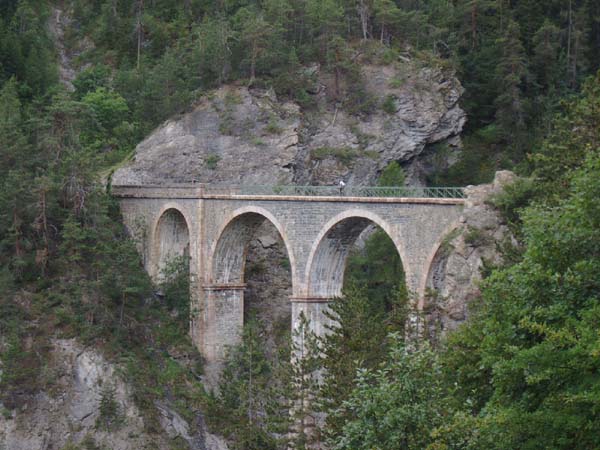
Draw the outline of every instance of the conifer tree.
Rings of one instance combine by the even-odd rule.
[[[533,37],[534,53],[532,61],[532,68],[537,78],[537,82],[542,88],[546,90],[555,85],[558,81],[561,71],[558,70],[559,61],[558,60],[560,44],[560,29],[547,19],[537,31]]]
[[[401,12],[392,0],[375,0],[374,3],[375,19],[380,29],[380,42],[383,43],[387,40],[387,35],[392,27],[400,20]]]
[[[23,126],[21,106],[17,91],[17,83],[14,77],[5,83],[0,90],[0,149],[2,150],[0,154],[0,174],[5,174],[8,170],[20,167],[31,161],[27,161],[28,151],[28,144],[23,133]]]
[[[289,393],[288,400],[290,409],[291,423],[290,435],[292,448],[299,450],[305,450],[313,447],[319,443],[321,439],[319,427],[321,419],[317,409],[317,402],[319,394],[319,385],[322,374],[321,351],[319,340],[312,330],[310,321],[302,311],[293,328],[291,346],[291,359],[289,383]]]
[[[503,35],[497,42],[502,51],[501,57],[497,64],[496,77],[500,93],[496,100],[496,116],[506,136],[511,136],[517,131],[521,131],[525,124],[525,106],[521,88],[528,74],[525,52],[520,39],[519,25],[514,20],[510,20]]]
[[[387,330],[385,324],[385,311],[382,305],[374,304],[367,296],[365,288],[351,286],[344,291],[344,298],[335,299],[330,305],[331,311],[326,315],[332,324],[327,335],[322,339],[323,367],[323,380],[320,395],[320,408],[327,413],[331,413],[339,408],[348,397],[352,390],[358,369],[363,368],[375,368],[382,360],[386,351],[386,342]],[[330,415],[326,419],[324,430],[326,436],[330,439],[339,433],[344,423],[349,417],[342,415]]]

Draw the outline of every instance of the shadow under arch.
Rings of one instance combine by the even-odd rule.
[[[390,224],[372,212],[357,209],[344,212],[334,217],[325,225],[311,248],[306,269],[306,274],[308,297],[329,298],[339,297],[342,293],[344,275],[350,251],[361,233],[371,225],[375,225],[385,232],[392,241],[399,255],[407,279],[409,279],[411,269],[400,243],[399,237]]]
[[[209,268],[210,280],[214,285],[241,284],[244,280],[245,263],[249,244],[258,228],[266,221],[270,222],[277,231],[285,246],[290,265],[293,286],[296,281],[296,266],[293,251],[289,244],[285,230],[276,218],[268,211],[262,208],[249,206],[234,211],[218,232],[217,237],[211,248]]]
[[[155,222],[153,229],[153,253],[152,261],[154,261],[151,274],[155,280],[160,281],[164,270],[168,262],[179,257],[190,257],[190,229],[189,222],[185,215],[177,205],[171,204],[167,204],[162,208]]]

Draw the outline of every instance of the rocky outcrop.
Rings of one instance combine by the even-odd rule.
[[[85,448],[108,448],[114,450],[171,449],[175,439],[183,439],[193,450],[226,450],[226,445],[221,439],[204,431],[204,427],[194,427],[201,432],[191,433],[189,424],[180,416],[166,405],[157,405],[164,433],[150,435],[145,429],[143,416],[133,401],[129,386],[121,378],[118,368],[93,349],[83,347],[74,340],[54,340],[49,365],[45,369],[48,377],[52,377],[52,388],[39,392],[21,408],[0,416],[0,449],[21,450],[35,450],[60,449],[70,444],[75,445],[85,443]]]
[[[238,86],[224,86],[201,98],[190,112],[167,121],[137,147],[134,159],[113,174],[112,183],[116,185],[147,184],[162,184],[193,181],[220,184],[332,184],[342,177],[349,184],[373,184],[381,170],[391,161],[398,161],[406,166],[414,184],[422,181],[422,171],[411,169],[425,149],[433,143],[448,142],[453,149],[467,117],[457,103],[463,90],[456,78],[439,69],[420,68],[416,62],[400,61],[396,65],[380,66],[362,65],[366,94],[371,99],[372,107],[369,114],[351,114],[338,104],[328,101],[325,75],[318,76],[313,93],[317,107],[305,112],[294,102],[277,100],[274,92]]]
[[[449,234],[434,260],[428,283],[430,291],[424,310],[429,336],[435,340],[449,331],[454,329],[468,318],[469,302],[480,295],[478,285],[482,278],[482,271],[487,267],[501,264],[503,260],[497,246],[507,244],[518,245],[500,214],[491,204],[490,200],[502,191],[506,185],[515,181],[515,175],[508,171],[501,171],[496,173],[494,180],[491,184],[466,187],[467,199],[459,227]]]

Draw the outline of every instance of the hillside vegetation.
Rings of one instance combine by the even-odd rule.
[[[122,365],[149,434],[161,434],[154,401],[164,398],[191,423],[204,411],[210,425],[238,449],[305,448],[319,441],[338,449],[588,449],[600,447],[600,74],[600,3],[594,0],[183,0],[74,0],[68,1],[6,0],[0,7],[0,412],[6,417],[22,413],[38,391],[51,391],[55,381],[48,356],[53,338],[76,338]],[[377,234],[350,263],[345,301],[333,302],[340,326],[322,343],[306,336],[309,353],[302,365],[290,366],[291,342],[274,358],[260,346],[260,326],[248,324],[241,347],[232,350],[220,394],[206,394],[200,380],[202,363],[187,337],[187,280],[185,264],[174,266],[160,297],[143,271],[133,243],[121,225],[118,208],[100,181],[131,154],[136,144],[163,120],[186,110],[203,93],[226,82],[271,88],[280,96],[295,99],[306,113],[316,106],[310,92],[310,65],[318,63],[331,79],[327,99],[355,115],[368,116],[372,105],[363,87],[359,61],[386,63],[408,59],[455,70],[466,90],[462,103],[469,116],[461,159],[447,171],[431,176],[431,185],[460,185],[489,181],[497,168],[513,169],[524,178],[493,200],[522,245],[506,250],[505,266],[488,268],[469,322],[433,349],[424,342],[409,351],[403,342],[407,293],[400,288],[401,268]],[[287,414],[290,405],[306,405],[308,391],[316,411],[329,413],[325,429],[299,428],[296,421],[316,412],[295,407],[295,417]],[[69,18],[60,37],[51,34],[47,25],[58,9]],[[59,55],[78,72],[70,87],[60,75]],[[327,369],[320,389],[306,381],[307,375],[323,365]],[[400,167],[391,166],[386,184],[403,184]],[[113,413],[107,400],[104,415],[110,425]],[[91,436],[85,448],[97,448]],[[173,355],[189,354],[184,363]]]

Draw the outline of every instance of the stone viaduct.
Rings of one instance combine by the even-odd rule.
[[[324,195],[287,195],[275,190],[268,193],[243,193],[238,189],[193,184],[165,186],[112,186],[112,193],[120,199],[125,224],[136,239],[147,271],[156,281],[166,260],[178,255],[189,255],[191,284],[191,337],[209,364],[222,361],[227,347],[236,344],[240,337],[243,324],[244,269],[247,248],[257,227],[265,220],[270,221],[278,231],[287,249],[292,275],[292,327],[302,311],[309,319],[316,334],[324,333],[327,320],[323,313],[331,299],[341,294],[346,260],[352,245],[367,227],[374,224],[386,232],[395,244],[405,270],[407,287],[413,293],[415,306],[422,307],[429,273],[434,258],[446,234],[458,224],[464,200],[460,198],[406,197],[341,195],[335,188]]]

